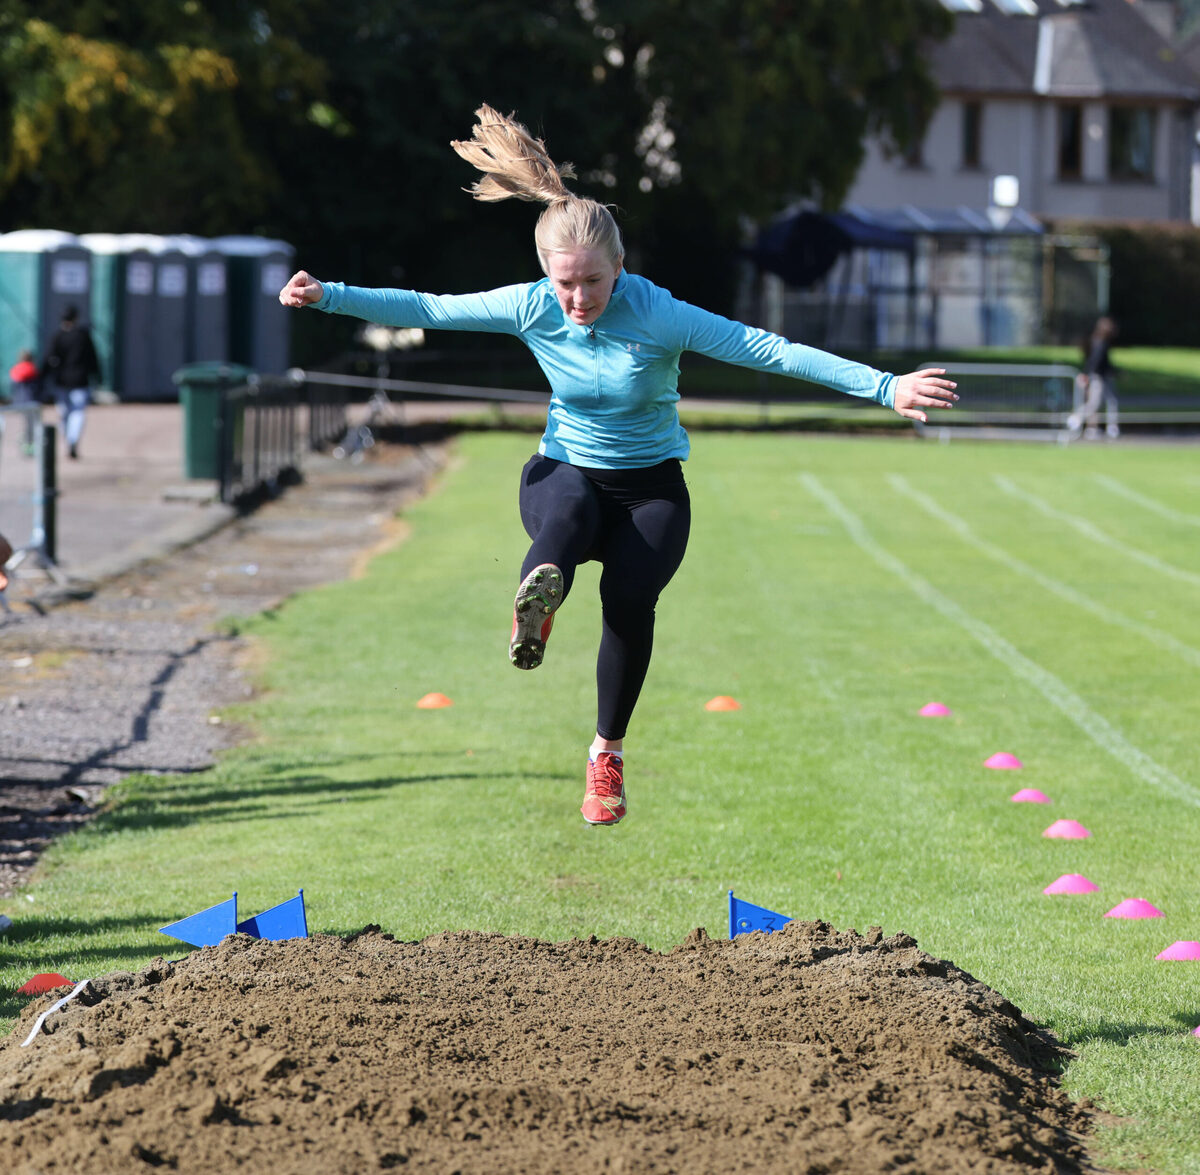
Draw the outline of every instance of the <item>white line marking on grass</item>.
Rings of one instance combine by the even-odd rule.
[[[1138,778],[1173,798],[1200,808],[1200,791],[1156,762],[1128,740],[1067,687],[1065,683],[1023,654],[984,622],[973,616],[883,547],[873,538],[861,520],[812,474],[800,474],[801,482],[843,525],[854,542],[883,568],[901,580],[924,602],[961,627],[1002,664],[1033,687],[1090,738]]]
[[[1172,565],[1136,548],[1131,547],[1107,534],[1088,520],[1057,509],[1037,496],[1021,488],[1005,475],[993,473],[993,480],[1001,490],[1033,507],[1046,516],[1064,522],[1084,536],[1156,571],[1200,586],[1200,574]]]
[[[1196,668],[1200,668],[1200,650],[1181,642],[1169,633],[1138,621],[1107,607],[1072,587],[1043,573],[1036,568],[977,535],[966,521],[946,510],[934,499],[913,487],[905,477],[893,474],[887,479],[894,489],[912,499],[935,518],[942,522],[977,550],[1011,570],[1032,580],[1043,588],[1081,609],[1089,612],[1105,622],[1133,633],[1155,644]]]
[[[1108,475],[1096,473],[1092,475],[1096,482],[1106,489],[1173,522],[1194,526],[1200,526],[1200,515],[1186,513],[1165,505],[1126,486],[1118,480]]]

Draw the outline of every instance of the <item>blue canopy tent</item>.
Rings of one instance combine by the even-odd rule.
[[[1023,299],[1018,312],[1031,319],[1030,300],[1040,293],[1036,271],[1042,225],[1022,209],[920,208],[908,205],[882,211],[851,205],[837,212],[791,211],[766,226],[745,254],[759,269],[758,295],[762,297],[763,275],[773,275],[795,292],[823,286],[824,293],[788,301],[793,308],[802,303],[815,318],[802,324],[810,336],[824,334],[824,345],[920,347],[958,342],[1014,343],[1013,298]],[[785,334],[782,311],[772,328]],[[1019,275],[1019,289],[1012,286],[1015,274]],[[950,337],[975,334],[976,339]]]
[[[857,248],[870,248],[903,252],[911,256],[916,248],[913,232],[874,223],[848,212],[822,213],[807,210],[788,214],[776,220],[761,231],[755,244],[747,252],[761,269],[774,274],[791,286],[804,289],[826,275],[841,256]]]
[[[878,223],[869,218],[846,211],[827,213],[806,210],[785,214],[763,229],[754,245],[747,252],[761,273],[772,273],[793,289],[806,289],[825,278],[839,261],[861,249],[902,253],[906,257],[909,293],[915,295],[914,281],[915,235],[906,229]],[[851,287],[844,282],[839,285],[840,298],[831,305],[827,334],[833,337],[844,314]],[[915,331],[915,296],[910,298],[908,333],[911,339]]]

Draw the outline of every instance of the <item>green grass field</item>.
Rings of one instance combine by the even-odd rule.
[[[1175,940],[1200,940],[1200,774],[1196,752],[1200,713],[1200,468],[1194,448],[1138,445],[1054,447],[780,435],[699,435],[687,469],[696,513],[689,556],[661,603],[654,665],[626,747],[631,816],[617,829],[590,829],[579,820],[583,759],[594,721],[593,666],[599,627],[595,566],[584,567],[557,623],[545,666],[527,675],[506,664],[511,595],[524,542],[515,507],[516,478],[532,439],[494,433],[464,437],[441,484],[410,512],[411,538],[373,563],[366,578],[305,594],[248,626],[265,650],[261,696],[241,712],[258,736],[200,776],[127,780],[107,816],[52,849],[34,885],[3,907],[17,922],[0,949],[0,991],[43,969],[77,977],[136,967],[179,948],[155,929],[238,891],[243,917],[305,889],[311,929],[346,933],[372,922],[409,941],[442,929],[473,928],[551,938],[628,935],[667,950],[698,924],[724,934],[727,891],[795,917],[908,934],[996,988],[1078,1052],[1065,1081],[1116,1116],[1099,1140],[1107,1163],[1169,1173],[1200,1169],[1200,963],[1155,961]],[[1044,897],[1042,888],[1066,872],[1086,873],[1101,889],[1084,896]],[[1164,918],[1119,922],[1102,914],[1130,896],[1151,900]],[[1041,831],[1058,818],[1078,819],[1094,834],[1085,841],[1049,841]],[[997,750],[1016,753],[1023,771],[988,771],[982,762]],[[1020,786],[1046,791],[1050,807],[1008,801]],[[718,693],[737,697],[740,711],[710,714],[703,704]],[[420,711],[414,703],[431,690],[449,695],[452,708]],[[918,708],[935,699],[952,707],[951,718],[918,718]]]

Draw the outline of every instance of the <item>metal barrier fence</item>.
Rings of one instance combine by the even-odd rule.
[[[40,405],[0,406],[0,520],[0,529],[14,549],[6,567],[14,570],[30,559],[38,563],[55,582],[63,583],[67,579],[56,565],[57,513],[56,427],[42,422]],[[0,606],[7,610],[7,604],[0,595]]]
[[[1082,394],[1076,380],[1078,369],[1067,364],[1040,364],[924,363],[921,367],[948,366],[950,376],[957,382],[960,401],[950,413],[931,412],[929,423],[915,422],[916,432],[945,441],[952,436],[967,434],[1005,439],[1041,439],[1065,443],[1077,438],[1081,431],[1078,412],[1082,402]]]
[[[222,389],[217,426],[220,496],[224,503],[239,504],[276,493],[282,487],[300,480],[301,437],[307,450],[316,450],[333,443],[346,431],[345,390],[312,387],[299,378],[268,378]]]

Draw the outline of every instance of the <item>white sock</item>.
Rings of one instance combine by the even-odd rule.
[[[623,751],[610,751],[606,752],[595,748],[589,748],[589,761],[594,762],[600,753],[609,753],[613,755],[618,759],[623,761]]]

